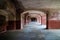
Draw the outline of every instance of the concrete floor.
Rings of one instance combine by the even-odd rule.
[[[50,29],[52,30],[47,30],[43,28],[44,29],[39,29],[38,25],[35,29],[35,26],[26,26],[24,29],[20,30],[11,30],[4,33],[0,34],[0,40],[60,40],[60,30],[56,29],[58,30],[54,30]]]
[[[29,32],[26,32],[18,30],[13,30],[15,31],[8,31],[2,34],[0,34],[0,40],[60,40],[60,30],[41,30],[37,31],[37,30]]]
[[[31,29],[35,30],[33,29],[37,30],[44,29],[46,28],[46,25],[42,25],[41,23],[35,22],[31,22],[28,24],[24,25],[24,30],[27,29],[33,30]]]

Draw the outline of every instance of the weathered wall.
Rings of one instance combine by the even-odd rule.
[[[48,28],[51,29],[60,29],[60,10],[50,10],[50,12],[48,22]]]
[[[47,21],[46,23],[46,15],[42,16],[42,24],[45,25],[46,25]]]
[[[24,7],[28,9],[34,9],[47,8],[53,8],[51,9],[55,8],[53,9],[57,8],[56,9],[58,8],[59,10],[60,6],[60,0],[19,0],[17,1],[21,1]]]
[[[60,29],[60,20],[49,20],[48,23],[48,28],[51,29]]]
[[[8,17],[8,18],[6,18],[7,20],[6,20],[7,21],[2,27],[0,27],[0,32],[5,30],[7,31],[7,30],[16,30],[16,29],[20,29],[21,26],[20,26],[20,14],[23,11],[23,7],[21,7],[22,5],[21,3],[19,4],[16,0],[0,0],[0,9],[3,10],[2,13],[0,13],[1,16],[1,14]],[[16,15],[16,14],[18,14]],[[17,17],[19,17],[17,18]],[[21,4],[21,5],[20,4]],[[1,12],[1,11],[0,11]],[[19,15],[19,16],[18,16]],[[16,19],[17,19],[17,20]],[[18,20],[19,19],[19,20]]]

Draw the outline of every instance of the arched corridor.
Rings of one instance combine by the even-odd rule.
[[[0,0],[0,40],[60,40],[60,0]]]
[[[13,0],[13,1],[12,0],[3,0],[1,1],[2,3],[0,3],[1,6],[1,10],[5,10],[3,12],[5,11],[8,14],[8,18],[7,15],[5,13],[0,13],[0,14],[4,14],[7,17],[7,20],[6,21],[8,20],[7,24],[6,25],[9,25],[6,27],[6,30],[20,30],[23,29],[25,25],[26,25],[32,22],[37,22],[38,24],[40,24],[40,25],[45,25],[45,28],[47,28],[47,29],[60,29],[60,10],[58,6],[55,7],[55,5],[53,6],[53,4],[51,5],[51,3],[50,3],[51,1],[44,1],[44,0],[42,0],[42,2],[41,2],[37,0],[37,3],[36,0],[34,1],[34,0],[32,1],[32,0],[30,0],[28,1],[28,0],[25,1],[25,0],[21,0],[19,1],[19,0]],[[55,4],[56,1],[53,2]],[[2,28],[5,28],[5,27],[2,27]],[[58,3],[56,3],[57,5]],[[49,5],[51,5],[50,7]],[[46,3],[43,3],[46,2]],[[49,4],[49,5],[46,5]],[[58,1],[60,3],[60,2]],[[7,3],[5,4],[5,3]],[[42,5],[40,6],[40,5]],[[2,7],[4,7],[2,8]],[[48,3],[49,2],[49,3]],[[41,4],[40,4],[41,3]],[[42,6],[43,5],[43,6]],[[48,7],[47,6],[48,6]],[[34,24],[34,23],[33,23]],[[4,30],[5,30],[5,29]]]
[[[32,26],[32,29],[35,25],[37,28],[44,29],[46,28],[46,13],[45,13],[41,11],[31,10],[27,10],[29,11],[26,11],[22,13],[21,14],[21,28],[24,28],[25,26],[30,27],[28,26]]]

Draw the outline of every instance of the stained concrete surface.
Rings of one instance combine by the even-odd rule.
[[[5,33],[0,36],[0,40],[44,40],[44,35],[43,34],[39,32],[37,33],[36,31],[30,32],[17,31],[9,31]]]
[[[56,29],[58,30],[54,30],[50,29],[52,30],[42,29],[37,29],[40,27],[37,26],[36,28],[32,26],[27,26],[21,30],[10,30],[4,33],[0,33],[0,40],[60,40],[60,30]]]
[[[60,30],[42,30],[36,31],[26,32],[19,30],[14,30],[12,31],[8,31],[2,34],[0,34],[0,40],[60,40]]]
[[[60,0],[18,0],[19,3],[21,1],[24,7],[28,9],[33,9],[34,7],[34,9],[47,8],[60,8]]]

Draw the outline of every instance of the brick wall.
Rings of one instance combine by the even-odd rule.
[[[51,29],[60,29],[60,20],[48,20],[48,28]]]
[[[42,24],[46,25],[46,16],[42,16]]]

